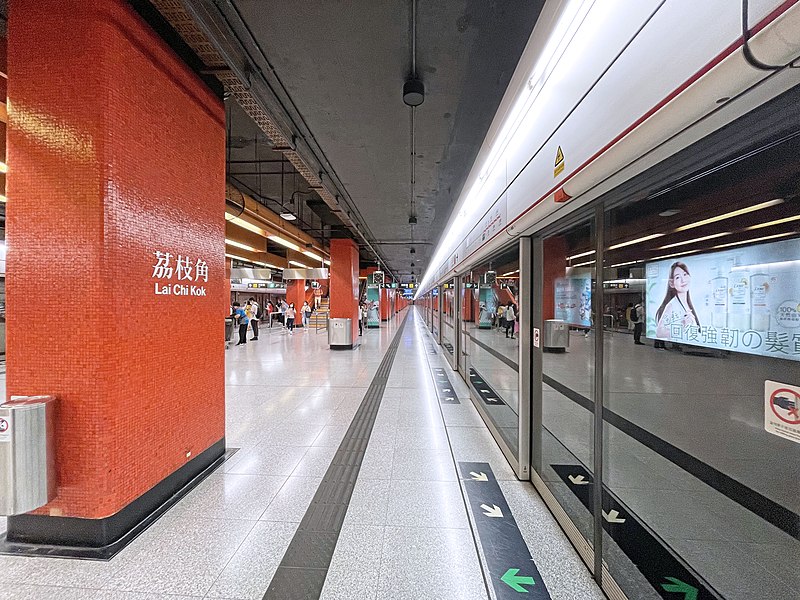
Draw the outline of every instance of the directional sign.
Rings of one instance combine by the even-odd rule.
[[[469,372],[469,376],[470,382],[483,402],[488,405],[504,405],[505,403],[499,395],[494,390],[491,386],[487,384],[482,376],[474,368],[470,367]]]
[[[604,487],[602,494],[602,505],[603,527],[639,570],[660,597],[670,600],[721,600],[721,596],[685,563],[677,557],[639,521],[636,516]],[[582,465],[564,465],[552,464],[553,469],[585,507],[591,512],[594,482],[590,473]]]
[[[528,590],[522,585],[535,585],[535,581],[533,577],[518,576],[520,569],[509,569],[500,579],[515,591],[521,593],[528,593]]]
[[[489,506],[485,504],[481,504],[481,508],[484,510],[484,515],[493,518],[501,518],[504,516],[501,508],[495,505]]]
[[[433,369],[435,382],[436,382],[437,395],[441,404],[460,404],[460,401],[454,392],[450,381],[444,368],[437,367]]]
[[[477,530],[478,538],[497,600],[517,599],[522,597],[538,600],[549,600],[550,596],[500,487],[488,463],[459,462],[459,471],[469,507]]]

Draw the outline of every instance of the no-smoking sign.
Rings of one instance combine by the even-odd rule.
[[[0,442],[5,442],[10,440],[10,423],[7,419],[0,417]]]
[[[766,431],[795,442],[800,443],[800,387],[767,380],[765,384],[765,427]]]

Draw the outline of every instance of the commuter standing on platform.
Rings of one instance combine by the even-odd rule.
[[[359,336],[363,335],[363,320],[365,316],[364,306],[363,303],[359,303],[358,310],[358,318]]]
[[[266,310],[268,314],[268,325],[271,329],[272,325],[272,320],[271,316],[274,310],[274,309],[273,305],[271,301],[267,301],[266,308]]]
[[[634,328],[633,324],[631,320],[631,315],[633,308],[633,303],[628,303],[625,312],[625,318],[628,330],[632,331]]]
[[[307,329],[309,325],[310,317],[312,309],[308,302],[304,300],[304,304],[301,308],[301,313],[302,323],[304,330],[308,330]]]
[[[504,318],[505,308],[502,304],[498,306],[496,313],[498,324],[498,329],[505,329],[506,327]],[[506,335],[507,337],[507,332]]]
[[[248,315],[247,315],[250,320],[253,332],[253,338],[251,338],[251,341],[258,340],[259,330],[259,312],[260,308],[259,305],[254,298],[251,297],[248,301],[247,305],[248,311]]]
[[[293,333],[294,325],[296,314],[295,306],[293,302],[285,309],[284,314],[286,325],[290,335],[294,334]]]
[[[248,318],[245,311],[241,307],[240,302],[233,302],[233,312],[234,318],[238,324],[239,328],[239,340],[236,345],[246,344],[247,340]]]
[[[503,317],[505,322],[505,334],[508,339],[509,336],[509,329],[511,334],[509,338],[514,339],[516,316],[514,304],[509,300],[508,304],[503,313]]]
[[[641,340],[641,336],[643,332],[643,324],[644,326],[643,318],[644,316],[643,311],[643,307],[641,303],[637,303],[631,310],[630,320],[634,325],[634,344],[639,345],[646,345]]]

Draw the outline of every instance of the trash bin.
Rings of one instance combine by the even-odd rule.
[[[54,498],[56,490],[55,452],[54,441],[55,398],[51,396],[17,397],[0,406],[0,515],[8,516],[26,513],[46,504]]]
[[[328,342],[331,349],[350,349],[354,347],[353,339],[352,318],[330,318],[328,326]]]
[[[231,342],[232,338],[234,326],[234,320],[231,318],[225,318],[225,342]]]
[[[567,323],[561,320],[555,319],[545,320],[544,326],[543,349],[547,351],[565,352],[569,345],[569,328]]]

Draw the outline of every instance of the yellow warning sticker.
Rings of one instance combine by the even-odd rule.
[[[556,177],[564,171],[565,165],[565,159],[564,154],[561,147],[558,145],[554,166],[554,177]]]

